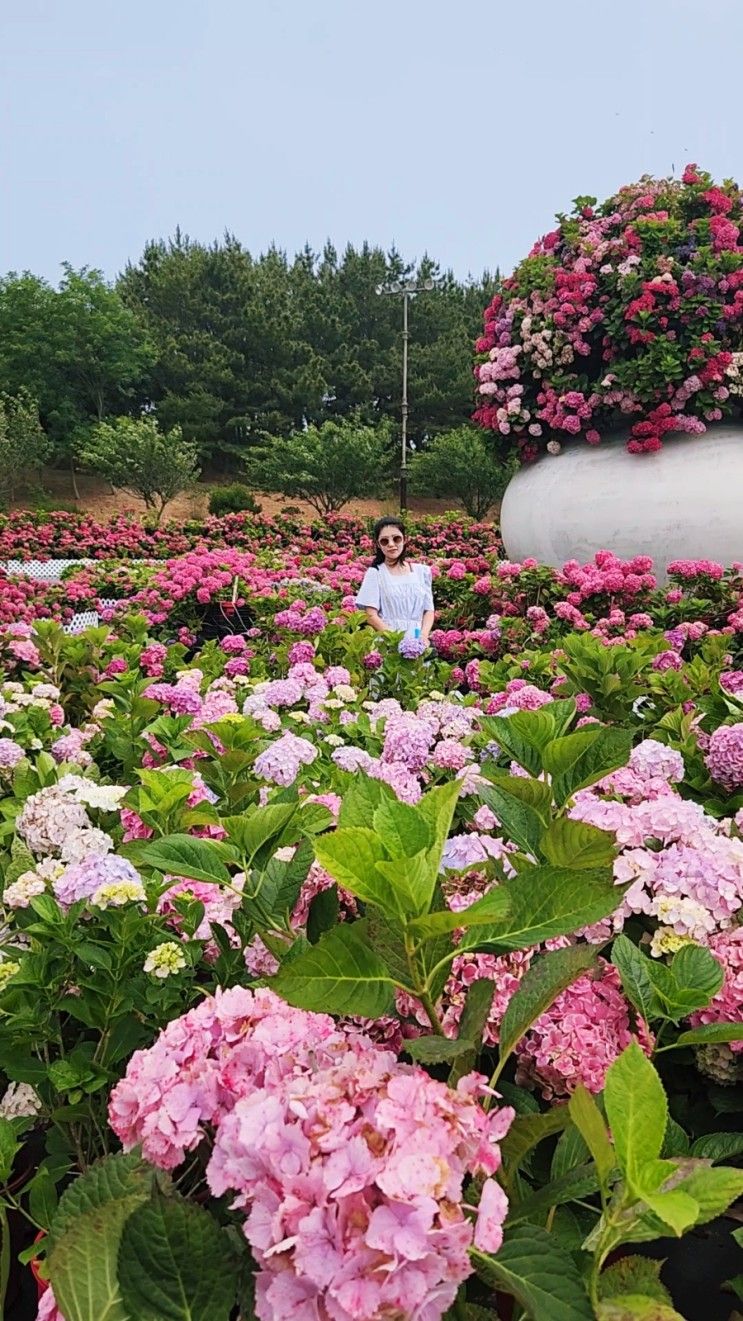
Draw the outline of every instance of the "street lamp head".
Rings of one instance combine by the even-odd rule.
[[[429,278],[424,281],[423,286],[423,290],[429,291],[434,288],[434,280],[431,278]]]

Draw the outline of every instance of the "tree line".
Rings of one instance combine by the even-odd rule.
[[[0,394],[35,400],[45,439],[45,458],[61,465],[90,450],[92,435],[105,418],[155,416],[161,431],[177,433],[196,447],[201,464],[222,471],[237,471],[253,449],[311,426],[352,418],[370,426],[399,416],[401,388],[401,299],[378,295],[378,288],[393,282],[433,280],[435,287],[412,302],[409,377],[411,441],[417,446],[466,422],[472,411],[472,346],[499,273],[461,281],[427,257],[415,264],[367,243],[338,253],[329,243],[320,254],[306,248],[292,259],[275,247],[256,258],[232,235],[206,246],[177,232],[171,240],[152,242],[112,285],[98,271],[65,267],[58,288],[30,273],[10,273],[0,280]]]

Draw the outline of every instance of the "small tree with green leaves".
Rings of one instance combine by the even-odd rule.
[[[0,394],[0,502],[7,503],[12,500],[17,490],[28,484],[32,475],[39,476],[41,468],[51,451],[51,443],[41,425],[37,402],[25,388],[21,387],[15,394]]]
[[[463,426],[434,438],[426,449],[414,455],[410,465],[411,483],[416,492],[457,500],[471,517],[482,520],[501,496],[516,466],[500,458],[487,437],[471,427]]]
[[[254,451],[246,460],[246,473],[253,488],[280,493],[288,497],[304,499],[321,515],[339,510],[352,499],[376,494],[388,481],[390,432],[386,425],[372,427],[355,420],[328,420],[319,426],[310,426],[285,438],[275,438],[270,445]]]
[[[122,417],[100,423],[89,432],[82,444],[80,455],[81,462],[104,478],[116,489],[127,490],[140,497],[148,508],[154,510],[158,525],[165,508],[178,494],[192,485],[199,475],[196,444],[184,439],[179,426],[163,433],[154,417],[130,418]]]

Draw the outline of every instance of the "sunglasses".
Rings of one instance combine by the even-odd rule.
[[[380,547],[389,545],[392,546],[402,544],[403,540],[403,536],[395,536],[397,537],[383,538],[378,539]]]

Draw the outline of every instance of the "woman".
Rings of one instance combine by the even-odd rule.
[[[406,537],[404,525],[397,517],[385,517],[378,520],[373,531],[376,550],[373,565],[367,570],[356,599],[357,606],[365,609],[368,620],[374,630],[381,633],[402,631],[408,639],[419,638],[426,647],[435,620],[431,569],[426,565],[408,562],[406,556]]]

